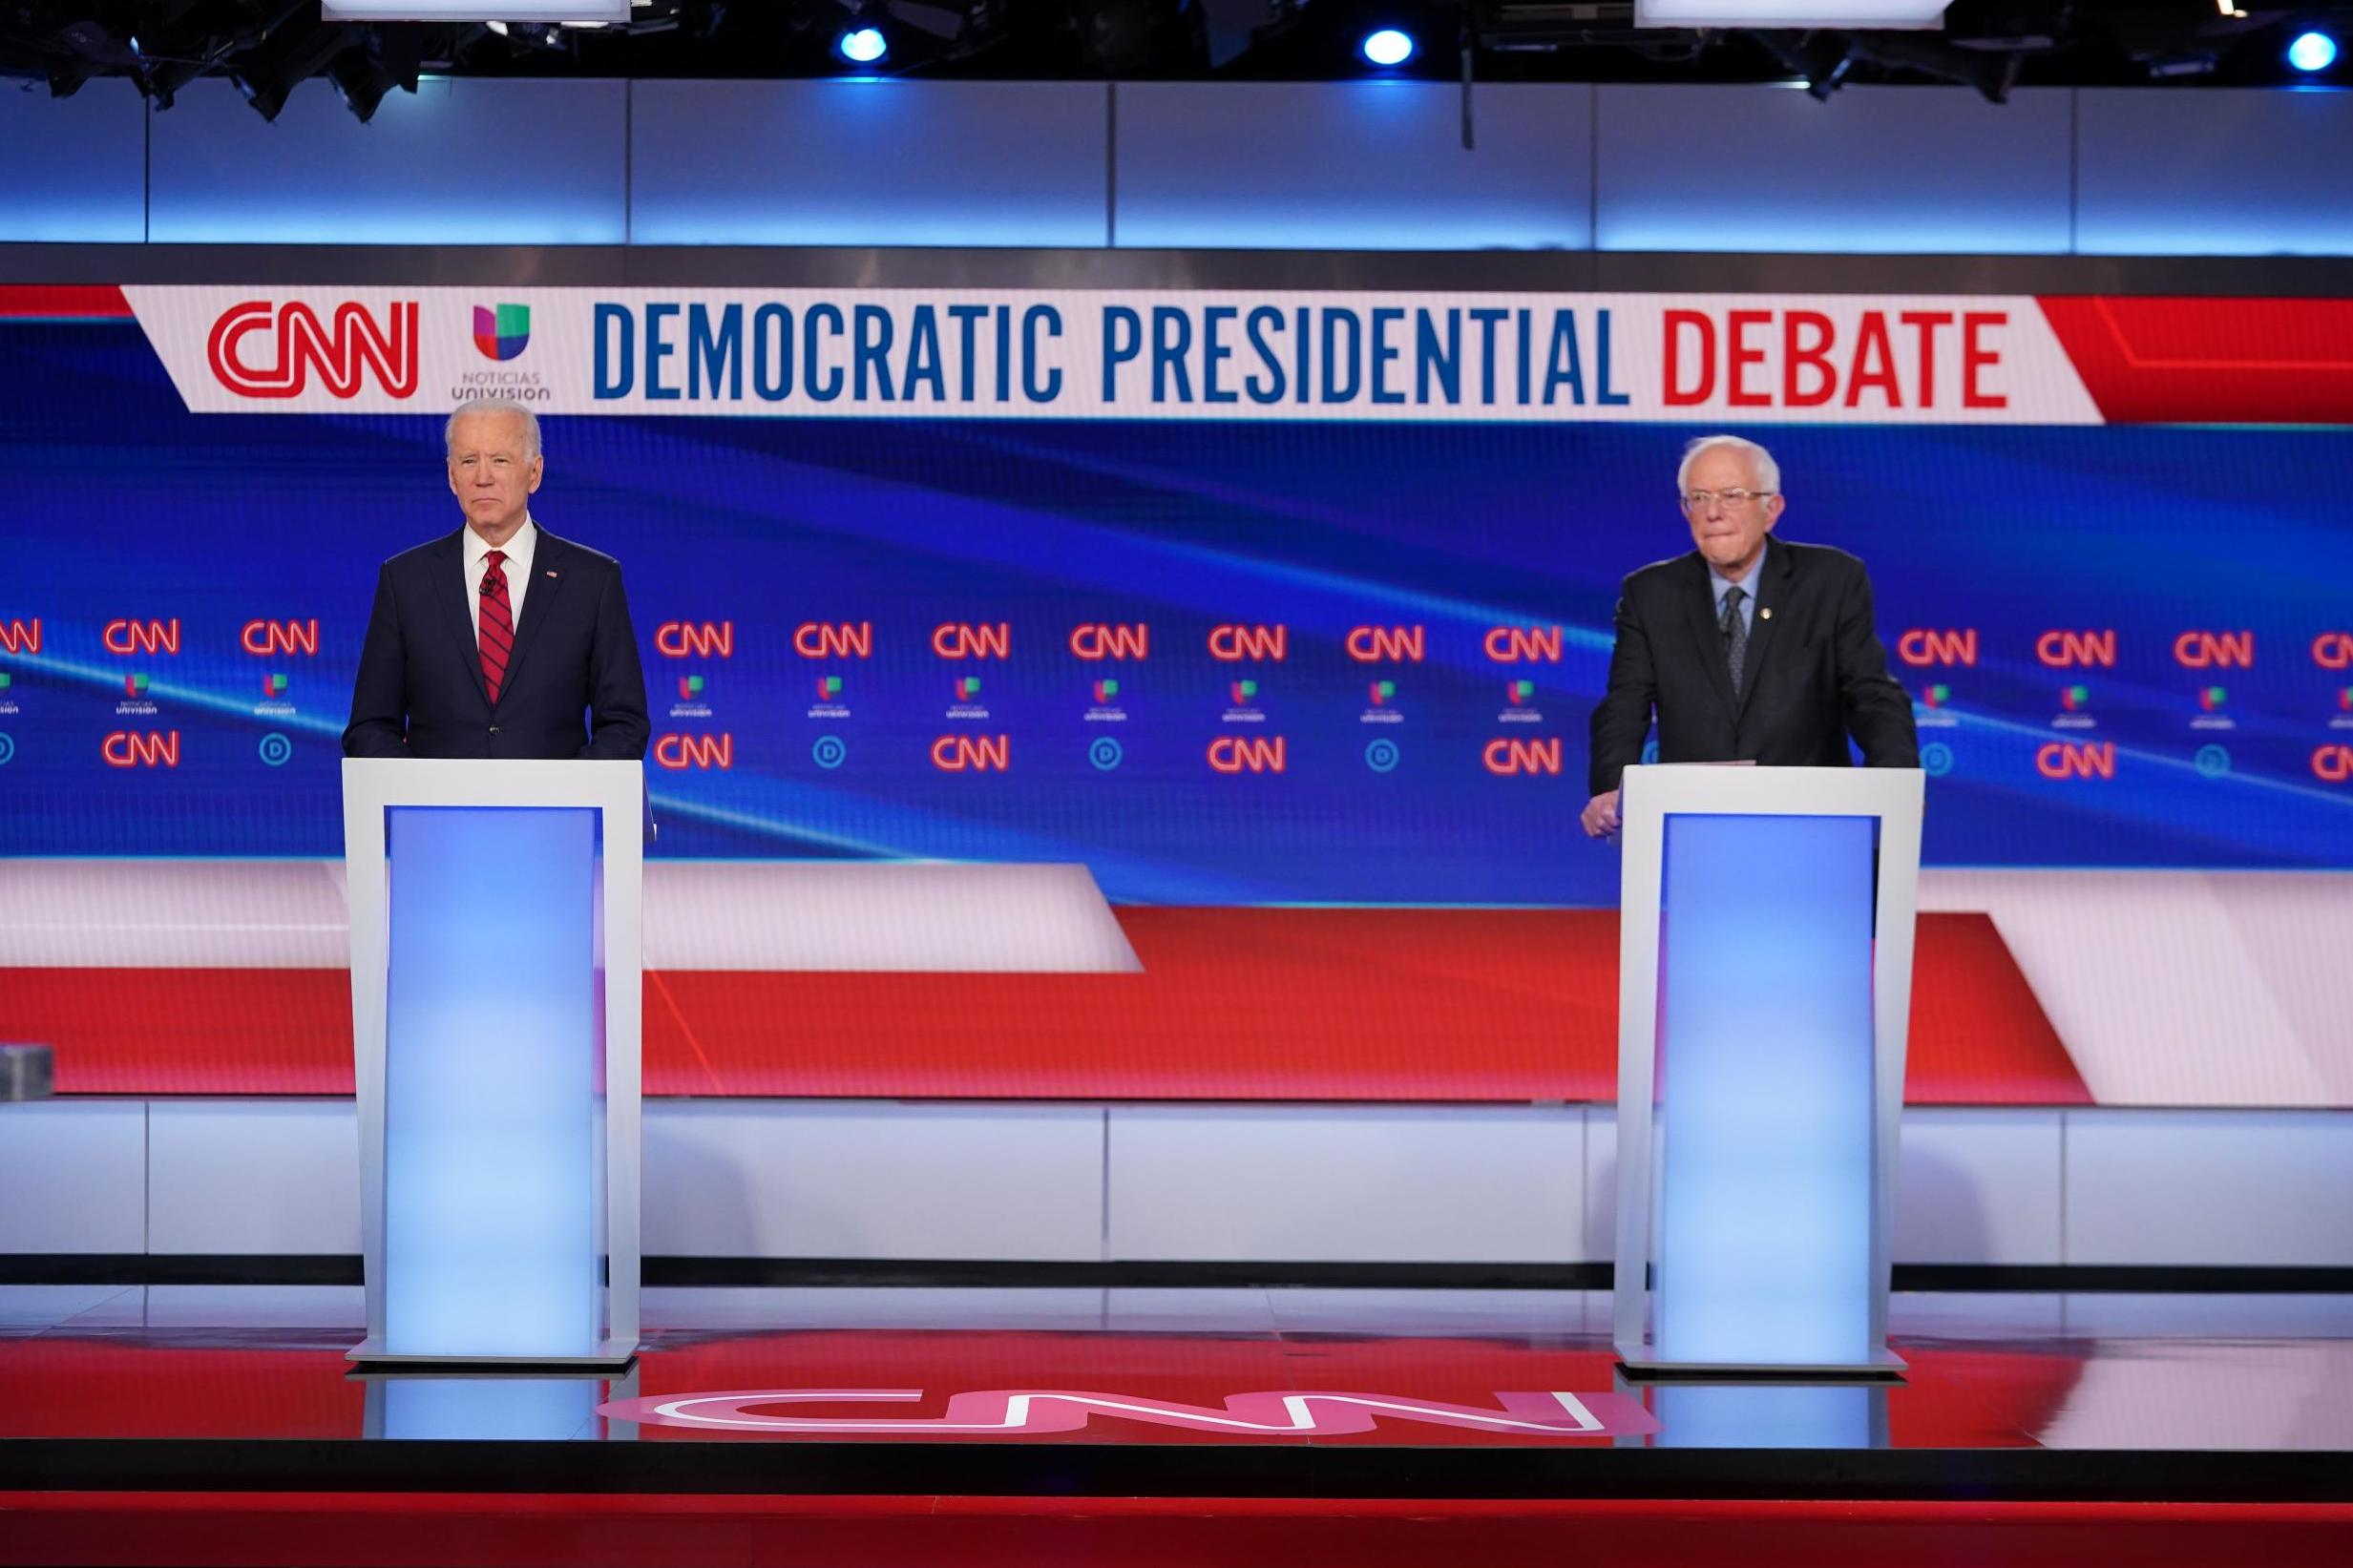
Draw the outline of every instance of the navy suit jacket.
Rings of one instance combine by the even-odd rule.
[[[495,705],[488,699],[467,597],[462,530],[390,558],[381,570],[342,746],[348,757],[642,760],[650,729],[642,673],[616,560],[540,530],[506,677]]]
[[[1876,633],[1871,588],[1862,562],[1843,551],[1769,539],[1760,575],[1740,694],[1735,700],[1704,558],[1696,551],[1643,568],[1625,578],[1616,613],[1616,637],[1605,696],[1590,719],[1590,793],[1618,789],[1623,767],[1639,762],[1655,709],[1661,763],[1748,761],[1770,765],[1849,766],[1848,736],[1861,747],[1866,766],[1918,766],[1918,740],[1910,700],[1886,667],[1884,649]]]

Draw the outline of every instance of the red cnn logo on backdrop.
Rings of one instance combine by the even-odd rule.
[[[2353,667],[2353,634],[2342,632],[2325,632],[2316,637],[2311,646],[2311,655],[2315,663],[2326,669],[2342,671]],[[5,645],[5,630],[0,628],[0,645]],[[38,621],[33,625],[37,650]]]
[[[1009,737],[1001,734],[994,737],[941,736],[932,743],[930,754],[934,765],[943,771],[1004,771],[1009,769]]]
[[[1424,659],[1425,630],[1420,624],[1408,627],[1357,626],[1348,633],[1345,641],[1346,650],[1352,659],[1362,663],[1420,661]]]
[[[665,657],[732,658],[732,621],[691,623],[674,620],[662,623],[657,629],[655,642],[658,651]]]
[[[1542,741],[1499,739],[1488,742],[1482,752],[1482,763],[1490,773],[1500,776],[1558,775],[1563,771],[1562,741],[1557,738]]]
[[[1955,665],[1975,666],[1978,655],[1978,634],[1975,628],[1941,631],[1916,628],[1905,631],[1898,640],[1897,649],[1900,659],[1912,666]]]
[[[2328,743],[2316,748],[2311,760],[2312,772],[2323,782],[2341,784],[2353,780],[2353,747],[2343,743]]]
[[[795,628],[792,640],[796,652],[809,659],[869,658],[872,650],[872,635],[871,621],[853,624],[804,622]]]
[[[306,303],[253,301],[233,305],[217,320],[208,337],[207,353],[212,371],[220,385],[243,397],[283,400],[302,395],[315,371],[321,385],[334,397],[347,401],[360,393],[364,372],[371,372],[386,394],[404,399],[416,393],[419,372],[419,304],[415,302],[393,303],[388,326],[365,307],[349,301],[336,306],[328,326]]]
[[[1491,661],[1504,663],[1538,661],[1561,662],[1563,655],[1563,629],[1556,625],[1548,628],[1501,626],[1490,628],[1484,636],[1482,646]]]
[[[2099,631],[2047,631],[2038,638],[2035,646],[2036,658],[2047,666],[2055,668],[2089,666],[2113,667],[2116,661],[2116,633],[2110,629]]]
[[[176,617],[168,621],[117,619],[108,622],[102,632],[102,642],[108,651],[120,655],[149,655],[160,653],[176,656],[180,652],[180,621]]]
[[[732,769],[732,738],[730,733],[723,733],[715,737],[666,733],[656,741],[653,750],[658,764],[666,769],[710,768]]]
[[[241,631],[241,644],[248,654],[264,657],[297,653],[316,657],[319,643],[319,622],[314,618],[305,621],[257,619],[247,622]]]
[[[1145,659],[1148,654],[1148,623],[1129,624],[1083,624],[1072,629],[1068,645],[1075,656],[1085,660],[1119,659]]]
[[[1214,627],[1208,636],[1208,648],[1214,659],[1229,662],[1250,660],[1282,661],[1287,658],[1287,625],[1246,625],[1228,623]]]
[[[1208,747],[1208,760],[1212,769],[1222,774],[1256,773],[1261,772],[1283,773],[1287,768],[1286,738],[1278,736],[1271,738],[1220,736]]]
[[[1003,659],[1010,656],[1010,623],[977,625],[966,623],[943,623],[935,629],[931,638],[934,651],[940,657],[948,659],[985,658]]]
[[[2036,753],[2035,764],[2042,777],[2056,780],[2080,779],[2112,779],[2115,774],[2115,747],[2113,742],[2054,742],[2045,743]]]
[[[179,763],[179,732],[137,734],[116,731],[109,734],[102,743],[102,755],[107,765],[119,768],[162,766],[176,768]]]
[[[40,653],[42,646],[42,620],[37,617],[28,622],[22,619],[0,620],[0,651],[12,655]]]
[[[2178,664],[2191,668],[2228,667],[2249,667],[2255,662],[2254,636],[2252,632],[2219,633],[2201,631],[2185,631],[2175,638],[2173,651]]]

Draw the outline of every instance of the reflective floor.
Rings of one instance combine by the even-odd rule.
[[[677,1288],[645,1293],[646,1348],[627,1377],[354,1377],[342,1354],[363,1331],[357,1287],[0,1286],[0,1439],[425,1439],[900,1443],[938,1440],[1103,1445],[1313,1444],[1318,1446],[2300,1452],[2353,1451],[2353,1295],[1902,1294],[1894,1299],[1891,1334],[1911,1371],[1894,1387],[1628,1386],[1607,1347],[1608,1296],[1599,1292],[1308,1289]]]

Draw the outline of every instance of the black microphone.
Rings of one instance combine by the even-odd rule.
[[[486,573],[477,590],[483,596],[490,596],[499,588],[503,587],[503,578],[495,572]]]

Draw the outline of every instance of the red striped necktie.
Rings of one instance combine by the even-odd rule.
[[[507,583],[500,566],[506,558],[503,551],[489,551],[479,591],[478,643],[482,671],[488,698],[494,705],[497,702],[511,654],[514,632]]]

